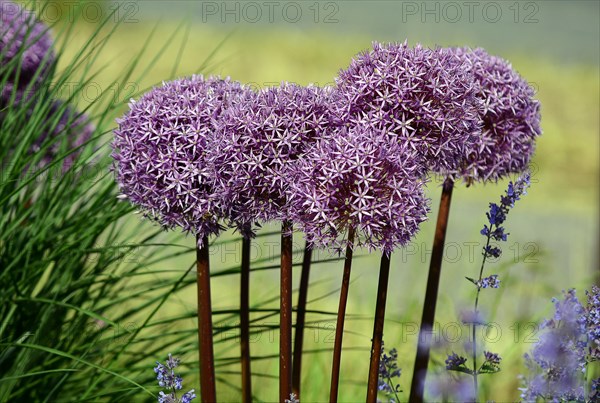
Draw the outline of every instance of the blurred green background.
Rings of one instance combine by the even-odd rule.
[[[522,355],[535,339],[537,323],[551,312],[550,298],[567,288],[588,289],[600,274],[598,213],[599,167],[599,62],[599,1],[423,1],[224,1],[159,1],[89,2],[76,17],[66,1],[61,8],[47,8],[43,20],[61,19],[67,26],[75,16],[78,34],[68,45],[67,51],[77,52],[101,18],[112,10],[122,20],[97,63],[102,67],[88,93],[115,90],[108,87],[145,45],[149,48],[139,60],[140,66],[152,65],[142,80],[126,84],[125,92],[141,90],[166,80],[198,72],[228,76],[258,88],[285,82],[331,84],[339,69],[346,67],[353,55],[369,47],[372,41],[405,41],[427,45],[481,47],[512,62],[515,69],[533,85],[541,102],[543,135],[538,142],[530,192],[511,212],[506,225],[510,235],[502,258],[488,266],[487,274],[498,273],[504,283],[501,289],[484,292],[480,306],[497,326],[487,336],[488,348],[503,355],[503,372],[483,380],[486,398],[498,401],[518,400],[518,374],[524,371]],[[488,202],[496,201],[507,185],[503,183],[466,187],[460,184],[454,193],[437,317],[439,339],[454,343],[440,346],[431,367],[443,376],[444,353],[460,351],[469,334],[457,318],[460,311],[473,305],[474,289],[463,276],[475,276],[480,262],[481,235]],[[402,396],[407,399],[421,310],[441,182],[434,177],[427,188],[432,201],[431,217],[411,245],[393,254],[384,343],[400,350]],[[378,256],[362,251],[353,268],[342,368],[341,401],[361,401],[364,397],[377,280]],[[314,328],[307,330],[306,349],[312,351],[304,360],[302,401],[325,401],[328,392],[334,316],[314,313],[307,317]],[[254,391],[260,400],[273,401],[277,395],[277,332],[267,327],[277,325],[277,315],[256,322],[266,327],[253,338],[252,355],[273,357],[254,362]],[[341,262],[315,266],[311,274],[310,309],[335,312],[342,272]],[[272,299],[263,307],[277,309],[278,270],[253,272],[251,296],[254,305]],[[213,279],[214,309],[236,309],[238,299],[237,281],[229,275]],[[222,365],[239,354],[235,331],[225,327],[236,323],[236,317],[216,318],[216,328],[224,330],[216,354]],[[220,400],[237,401],[238,363],[218,366]],[[241,245],[214,246],[212,262],[214,271],[238,267]],[[170,299],[159,315],[166,318],[194,308],[195,288],[187,287]],[[278,236],[260,238],[253,252],[253,259],[266,259],[255,267],[277,264]],[[170,269],[178,276],[194,261],[190,254],[148,268],[149,276],[161,277],[152,271]],[[172,233],[164,236],[166,241],[191,246],[194,240]],[[139,216],[131,216],[130,227],[141,237],[150,225],[139,226]],[[186,386],[199,385],[193,371],[186,378]],[[301,234],[294,236],[299,252],[303,245]],[[85,96],[78,101],[85,107]],[[195,326],[193,317],[187,325]]]

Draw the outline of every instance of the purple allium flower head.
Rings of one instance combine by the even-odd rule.
[[[210,145],[214,146],[215,127],[224,110],[251,99],[254,93],[236,82],[216,77],[193,76],[166,83],[146,93],[139,100],[130,102],[130,110],[118,121],[119,126],[115,131],[113,146],[114,167],[121,192],[127,198],[142,209],[147,216],[154,219],[167,228],[181,227],[185,231],[198,235],[201,240],[203,236],[218,233],[221,228],[219,220],[225,218],[226,207],[217,190],[222,180],[209,165],[208,159],[212,152]]]
[[[18,63],[12,67],[7,80],[0,89],[0,100],[2,104],[8,102],[14,90],[16,92],[15,97],[18,102],[23,96],[23,91],[29,86],[37,84],[44,78],[55,58],[52,49],[53,41],[49,34],[47,26],[36,19],[35,15],[14,2],[6,0],[0,0],[0,65],[5,66],[12,62]],[[20,72],[16,73],[16,68],[20,66]],[[15,61],[18,56],[20,61]]]
[[[293,84],[284,83],[278,87],[269,88],[262,91],[255,97],[230,109],[223,117],[211,158],[211,163],[218,171],[218,177],[224,179],[222,188],[226,193],[223,198],[229,200],[230,209],[228,213],[236,222],[247,225],[260,221],[268,221],[274,219],[289,220],[291,214],[288,207],[290,176],[298,163],[302,161],[311,144],[324,135],[332,126],[330,108],[330,88],[304,87]]]
[[[398,141],[398,134],[378,132],[358,126],[351,130],[346,128],[320,139],[300,163],[292,183],[292,200],[296,214],[295,220],[302,229],[309,243],[318,247],[325,246],[340,251],[346,247],[365,246],[371,249],[380,249],[388,255],[397,246],[406,244],[418,230],[420,223],[426,220],[428,211],[428,202],[423,192],[422,166],[416,153],[406,142]],[[349,246],[347,234],[351,229],[355,231],[355,241]]]
[[[445,173],[457,171],[464,155],[480,134],[479,101],[476,97],[476,89],[471,75],[460,60],[447,49],[428,49],[418,45],[411,49],[406,42],[401,44],[384,44],[374,43],[372,50],[362,53],[355,58],[347,69],[341,71],[336,81],[336,89],[343,101],[339,103],[341,123],[351,127],[364,126],[370,130],[395,133],[401,141],[405,142],[418,153],[429,168],[437,172]]]
[[[492,56],[482,49],[452,48],[458,59],[466,63],[466,70],[472,72],[478,88],[478,96],[482,102],[480,110],[480,117],[482,121],[482,133],[478,138],[476,146],[466,157],[460,173],[468,183],[474,181],[495,181],[513,173],[520,173],[526,169],[534,152],[536,138],[541,134],[540,123],[540,104],[534,98],[534,92],[530,85],[516,72],[508,62],[498,57]]]
[[[525,354],[526,365],[530,372],[529,377],[525,379],[525,384],[522,390],[521,398],[528,400],[534,400],[538,397],[554,401],[584,400],[584,376],[587,360],[587,324],[586,311],[577,298],[574,289],[564,293],[564,300],[553,299],[555,306],[555,314],[551,319],[544,322],[541,326],[542,332],[538,341],[530,353]]]

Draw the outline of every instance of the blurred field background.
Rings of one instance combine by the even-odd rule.
[[[519,374],[524,372],[522,355],[535,339],[535,325],[553,309],[549,299],[568,288],[587,289],[599,278],[600,266],[598,261],[599,119],[599,3],[595,1],[526,1],[428,2],[383,1],[213,2],[172,1],[96,2],[76,24],[77,35],[68,45],[67,51],[77,52],[95,28],[98,10],[105,15],[111,10],[126,16],[96,63],[99,73],[89,91],[112,91],[108,87],[145,45],[149,47],[139,61],[139,67],[152,65],[142,80],[126,84],[134,91],[197,72],[227,76],[259,88],[285,81],[324,85],[332,82],[339,69],[348,66],[351,57],[375,41],[405,41],[427,45],[481,47],[506,59],[535,87],[542,106],[543,136],[538,140],[530,192],[511,212],[506,225],[510,235],[501,259],[487,267],[487,274],[498,273],[503,281],[502,289],[484,292],[480,304],[500,334],[488,333],[488,348],[503,355],[502,373],[482,380],[486,398],[498,401],[518,401]],[[456,343],[440,347],[430,368],[443,374],[444,354],[459,350],[469,334],[457,318],[460,311],[473,306],[474,290],[463,276],[474,276],[481,261],[481,230],[488,202],[497,201],[507,183],[467,188],[462,184],[455,190],[437,316],[440,325],[436,335]],[[393,255],[384,340],[387,348],[397,347],[400,354],[402,397],[407,399],[437,208],[441,181],[433,177],[428,189],[432,202],[431,220],[423,225],[413,244]],[[364,400],[376,289],[379,256],[363,251],[354,264],[342,363],[340,402]],[[313,267],[308,308],[322,312],[307,316],[313,328],[307,330],[302,402],[324,401],[328,395],[334,316],[341,279],[342,263],[327,263]],[[253,362],[254,392],[258,401],[277,400],[277,337],[278,273],[276,269],[253,272],[251,279],[251,304],[266,311],[254,314],[256,332],[251,354],[265,358]],[[218,276],[213,279],[213,305],[221,314],[215,316],[220,401],[238,401],[238,347],[235,314],[227,314],[238,307],[238,276]],[[183,315],[182,330],[196,327],[193,315],[195,292],[193,272],[186,286],[170,298],[158,313],[159,318]],[[148,264],[148,278],[180,277],[195,260],[191,252],[158,264]],[[238,267],[241,243],[216,245],[211,252],[214,273]],[[278,235],[260,237],[253,254],[256,269],[278,264]],[[153,228],[148,222],[140,226],[137,214],[128,217],[122,243],[135,242]],[[156,341],[157,359],[164,359],[168,352],[189,351],[172,338]],[[59,9],[47,9],[46,20],[61,17],[58,25],[70,23],[68,1]],[[181,358],[190,365],[185,384],[187,388],[199,384],[193,366],[197,355],[190,353]],[[163,235],[164,242],[192,247],[193,240],[174,233]],[[155,317],[156,325],[143,332],[168,332]],[[128,258],[143,262],[144,253],[134,251]],[[303,245],[301,234],[294,236],[299,254]],[[83,108],[89,100],[84,97],[78,101]],[[123,308],[137,302],[125,300]],[[163,246],[173,252],[178,246]],[[228,232],[223,239],[237,236]],[[137,327],[136,322],[122,325]]]

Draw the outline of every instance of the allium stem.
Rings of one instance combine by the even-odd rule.
[[[309,281],[309,277],[312,257],[312,250],[307,243],[304,250],[302,268],[299,289],[296,318],[296,323],[293,356],[293,374],[292,378],[293,387],[293,391],[298,398],[300,398],[301,374],[302,355],[304,331],[306,312],[307,297]]]
[[[380,355],[381,355],[386,301],[389,276],[390,262],[390,256],[384,253],[381,259],[379,279],[376,308],[372,342],[371,356],[369,372],[368,388],[366,402],[369,403],[375,403],[377,399]]]
[[[337,317],[333,355],[332,372],[330,392],[330,402],[337,402],[338,397],[339,379],[341,362],[342,348],[343,333],[346,310],[350,280],[355,230],[351,227],[348,233],[347,245],[345,258],[343,275]]]
[[[281,248],[280,297],[280,365],[279,401],[282,402],[289,398],[292,391],[292,233],[292,223],[286,220],[282,224]]]
[[[210,287],[209,250],[208,237],[204,236],[202,240],[197,239],[197,246],[200,241],[203,247],[196,247],[197,259],[198,320],[199,353],[201,397],[202,402],[216,402],[216,397],[213,342],[211,296]]]
[[[430,354],[430,346],[429,339],[433,328],[441,271],[444,246],[451,202],[452,193],[454,181],[448,177],[444,182],[442,192],[436,227],[427,283],[416,356],[411,384],[411,388],[409,401],[412,403],[418,403],[423,402],[424,386]]]
[[[250,346],[249,339],[249,292],[250,270],[250,253],[251,239],[243,236],[242,241],[242,256],[241,269],[240,292],[240,329],[241,365],[242,387],[242,402],[247,403],[252,402]]]

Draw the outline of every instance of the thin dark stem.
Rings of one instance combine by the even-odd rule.
[[[241,366],[242,388],[242,402],[247,403],[252,401],[250,348],[249,337],[249,292],[250,270],[250,253],[251,239],[244,237],[242,240],[242,256],[241,269],[240,292],[240,328]]]
[[[293,387],[293,391],[299,399],[300,398],[301,372],[303,341],[306,312],[307,297],[309,282],[309,278],[312,256],[312,250],[307,243],[304,250],[302,268],[300,281],[296,317],[296,324],[294,341],[292,381]]]
[[[480,285],[477,285],[477,289],[474,307],[472,329],[472,350],[473,370],[474,392],[475,401],[477,400],[478,394],[478,380],[477,357],[477,350],[476,329],[478,322],[478,304],[481,287]],[[478,280],[478,284],[481,284],[484,269],[488,254],[486,252],[490,244],[491,237],[493,226],[491,224],[487,237],[486,244],[484,248],[482,263],[480,269]]]
[[[203,247],[196,247],[197,257],[198,322],[199,351],[201,398],[201,402],[216,402],[216,395],[214,365],[214,361],[211,300],[210,285],[209,252],[208,237],[205,236],[202,240],[197,239],[197,244],[201,241]]]
[[[348,236],[343,275],[337,317],[334,346],[331,382],[330,391],[330,402],[337,402],[338,397],[339,379],[341,363],[342,345],[344,325],[349,288],[352,262],[354,237],[355,231],[353,227],[349,229]]]
[[[441,271],[444,246],[450,209],[453,186],[453,181],[448,177],[443,185],[433,245],[421,322],[416,356],[411,384],[411,388],[409,401],[412,403],[423,403],[424,386],[430,354],[430,345],[429,340],[435,319],[435,314]]]
[[[377,399],[380,355],[382,346],[384,322],[385,316],[385,309],[389,277],[390,261],[390,257],[384,253],[381,259],[375,316],[370,363],[367,395],[366,399],[367,403],[375,403]]]
[[[292,223],[285,220],[282,224],[281,246],[280,301],[280,367],[279,401],[282,402],[289,398],[292,391],[292,282]]]

